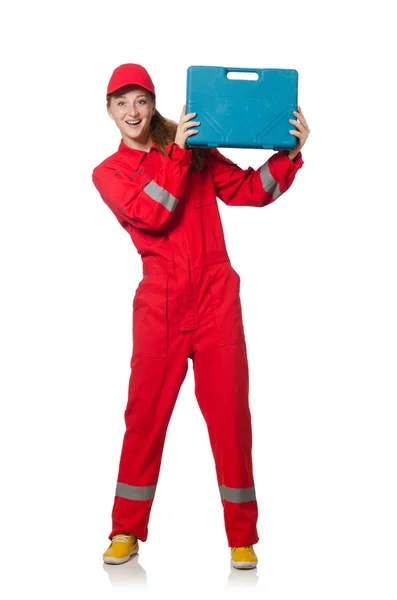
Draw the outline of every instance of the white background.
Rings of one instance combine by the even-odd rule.
[[[1,130],[2,159],[1,196],[1,453],[1,548],[3,597],[80,598],[230,596],[242,593],[268,599],[396,598],[397,519],[396,458],[396,225],[394,83],[395,29],[388,2],[243,2],[68,2],[64,4],[36,1],[2,9]],[[109,543],[110,520],[123,433],[131,348],[132,298],[142,274],[141,261],[129,237],[101,199],[91,180],[92,168],[119,148],[120,132],[105,110],[106,85],[114,68],[125,61],[144,64],[155,82],[159,112],[177,121],[185,101],[186,69],[192,64],[263,68],[295,68],[299,74],[299,103],[312,131],[302,153],[305,163],[288,192],[267,208],[229,207],[218,200],[231,262],[241,277],[241,296],[249,359],[254,471],[259,510],[258,569],[246,572],[231,568],[218,488],[206,427],[195,399],[191,360],[169,427],[147,541],[141,544],[140,556],[121,566],[103,566],[102,555]],[[223,150],[243,167],[260,167],[272,151]]]

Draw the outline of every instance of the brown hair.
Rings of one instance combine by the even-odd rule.
[[[162,116],[156,108],[153,115],[150,125],[151,137],[153,142],[157,144],[164,156],[166,152],[166,146],[171,143],[174,142],[178,125],[177,123]],[[206,157],[209,148],[192,148],[192,161],[191,168],[199,171],[205,168],[207,164]],[[110,94],[106,97],[108,109],[110,107],[111,97],[117,94]],[[153,96],[150,92],[151,99],[154,100]],[[121,90],[116,90],[118,94]]]

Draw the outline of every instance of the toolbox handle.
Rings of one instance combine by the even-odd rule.
[[[225,68],[225,78],[228,79],[227,74],[230,72],[252,72],[257,74],[258,76],[258,80],[260,79],[261,75],[261,74],[258,69],[252,68]]]

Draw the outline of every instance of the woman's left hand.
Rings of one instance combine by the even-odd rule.
[[[307,140],[310,133],[310,130],[301,110],[301,106],[298,106],[298,111],[292,111],[298,120],[289,119],[290,123],[294,124],[297,127],[298,131],[294,130],[290,130],[289,133],[296,136],[298,140],[297,146],[292,150],[287,155],[290,160],[294,159],[300,151]]]

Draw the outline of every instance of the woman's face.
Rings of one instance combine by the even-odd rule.
[[[131,147],[144,150],[150,141],[150,122],[155,110],[155,102],[152,98],[151,94],[143,88],[135,86],[130,86],[127,88],[122,88],[117,92],[118,96],[113,96],[108,111],[109,115],[115,122],[121,133],[124,142]]]

